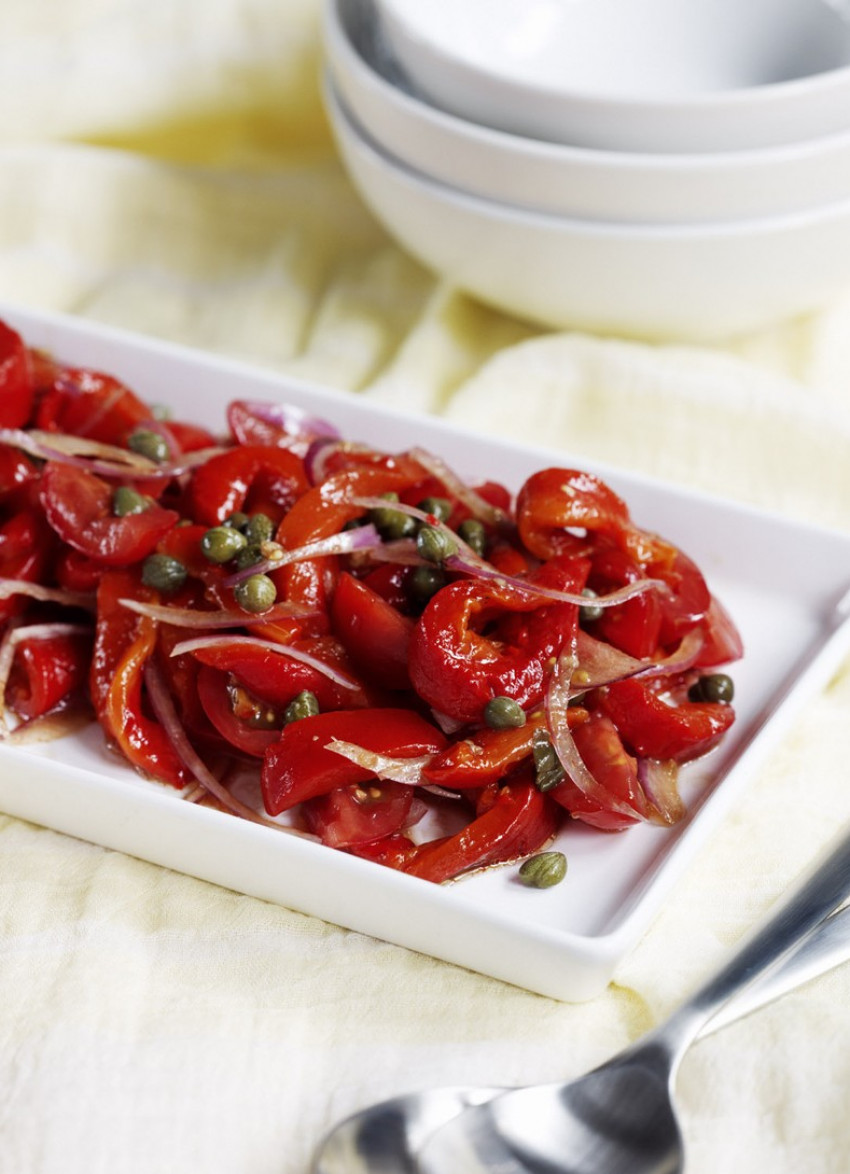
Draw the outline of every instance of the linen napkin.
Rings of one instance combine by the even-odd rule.
[[[386,237],[356,196],[336,158],[319,100],[318,0],[6,0],[0,44],[0,299],[79,315],[289,372],[417,413],[434,413],[486,432],[533,441],[846,530],[850,527],[850,292],[816,314],[708,348],[548,332],[486,308],[426,272]],[[850,815],[850,674],[846,666],[800,716],[602,996],[584,1005],[562,1004],[370,938],[0,815],[0,1174],[304,1174],[321,1131],[361,1104],[408,1089],[449,1082],[526,1083],[576,1075],[640,1035],[694,986],[769,906]],[[850,1143],[845,1097],[850,1083],[850,969],[834,972],[693,1049],[678,1079],[690,1174],[845,1174]]]

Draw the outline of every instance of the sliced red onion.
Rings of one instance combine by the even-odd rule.
[[[314,610],[298,604],[283,602],[265,612],[257,614],[234,610],[215,610],[205,611],[148,603],[129,598],[121,598],[118,603],[133,612],[176,627],[208,629],[243,627],[272,623],[279,619],[315,614]]]
[[[663,658],[648,660],[635,658],[579,629],[577,636],[578,667],[573,672],[570,689],[570,697],[576,697],[587,691],[630,678],[648,678],[686,670],[694,664],[703,645],[704,639],[701,629],[694,629],[687,633],[673,653]]]
[[[253,401],[239,400],[238,404],[256,418],[281,430],[294,439],[310,436],[319,437],[338,438],[340,434],[337,428],[327,420],[313,415],[303,409],[290,404],[285,404],[269,401]]]
[[[433,758],[432,754],[413,758],[393,757],[372,751],[357,744],[337,739],[333,739],[325,745],[326,749],[343,757],[370,772],[380,779],[391,781],[411,786],[421,786],[421,771]]]
[[[588,598],[580,593],[562,591],[530,582],[526,579],[506,575],[477,554],[449,526],[418,508],[399,502],[391,502],[391,508],[421,521],[444,533],[457,549],[457,553],[451,554],[443,560],[443,566],[449,570],[467,574],[474,577],[487,578],[520,590],[542,602],[548,600],[584,606],[588,603]],[[626,585],[605,595],[593,596],[593,606],[605,608],[617,606],[649,590],[657,590],[669,594],[669,586],[661,580],[643,579]],[[388,504],[386,499],[369,496],[348,498],[349,504],[365,509],[386,508]]]
[[[243,569],[229,576],[223,581],[225,586],[234,586],[252,575],[278,569],[290,564],[314,558],[352,553],[358,551],[368,551],[381,545],[381,538],[376,528],[370,524],[338,533],[289,550],[276,546],[274,556]]]
[[[449,737],[453,735],[463,728],[466,723],[432,708],[431,713],[435,723],[444,735]]]
[[[413,566],[426,565],[426,560],[418,552],[415,540],[408,538],[403,538],[380,543],[364,552],[374,561],[392,563],[401,566]]]
[[[95,595],[44,587],[40,584],[22,580],[0,578],[0,599],[4,599],[14,595],[24,595],[41,602],[52,602],[68,606],[91,610],[95,607]]]
[[[40,459],[67,461],[77,458],[93,458],[83,463],[94,471],[96,465],[102,465],[113,471],[120,469],[122,475],[150,476],[157,473],[159,466],[148,458],[124,448],[80,437],[38,430],[0,429],[0,442],[14,446]]]
[[[680,795],[678,786],[679,764],[673,760],[661,760],[642,758],[638,760],[638,778],[642,788],[655,813],[652,817],[653,821],[669,826],[676,824],[686,815],[686,809]]]
[[[290,827],[280,824],[247,806],[233,796],[215,777],[194,749],[181,723],[159,667],[152,658],[145,663],[144,675],[145,683],[154,713],[182,764],[205,790],[215,797],[227,810],[247,820],[267,826],[281,832],[315,840],[313,836]]]
[[[186,454],[177,461],[159,464],[130,450],[80,437],[36,430],[0,429],[0,441],[22,450],[39,459],[65,463],[105,478],[168,478],[177,477],[209,459],[214,454],[223,451],[220,447],[209,448]]]
[[[465,505],[476,519],[502,530],[514,528],[514,524],[509,515],[502,510],[488,502],[464,481],[439,457],[417,446],[409,450],[409,455],[444,485],[449,494]]]
[[[547,600],[584,606],[590,602],[587,597],[579,593],[562,591],[533,583],[523,578],[506,575],[471,552],[471,559],[464,554],[450,555],[443,563],[447,570],[465,573],[475,577],[490,579],[523,591],[541,601]],[[617,606],[649,590],[669,591],[667,584],[660,580],[644,579],[626,585],[607,594],[594,596],[592,602],[594,607],[608,608]]]
[[[331,459],[340,454],[345,455],[349,454],[362,455],[373,454],[377,451],[369,446],[355,442],[340,440],[329,435],[319,437],[311,443],[304,458],[305,468],[308,478],[313,485],[319,485],[325,480]]]
[[[561,654],[556,664],[545,700],[545,708],[549,733],[553,748],[567,775],[584,795],[608,809],[631,818],[645,819],[647,813],[617,798],[601,785],[586,765],[579,752],[571,733],[567,713],[571,692],[571,679],[579,663],[575,647]]]
[[[359,683],[353,680],[317,657],[288,645],[278,643],[251,636],[231,635],[213,636],[193,638],[179,643],[171,651],[171,656],[177,656],[203,649],[244,647],[248,646],[260,648],[271,653],[292,659],[311,667],[341,687],[353,691],[360,688]]]

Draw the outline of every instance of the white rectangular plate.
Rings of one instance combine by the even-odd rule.
[[[33,345],[49,350],[62,360],[116,374],[148,402],[168,404],[177,415],[223,429],[225,404],[236,397],[290,402],[332,419],[346,436],[396,451],[414,444],[430,448],[470,479],[496,477],[515,489],[529,473],[550,464],[577,464],[599,473],[626,500],[637,523],[678,543],[694,558],[741,628],[747,652],[735,669],[737,722],[719,750],[693,769],[686,786],[691,816],[673,831],[643,825],[612,836],[575,824],[563,831],[560,844],[570,860],[567,880],[551,890],[529,890],[516,882],[514,868],[496,869],[441,887],[180,799],[174,791],[141,778],[107,752],[98,727],[43,746],[0,746],[0,811],[259,898],[263,898],[565,1001],[585,1000],[602,992],[620,959],[632,948],[707,835],[735,802],[744,783],[786,726],[789,713],[822,686],[850,649],[850,626],[837,606],[850,584],[850,537],[816,529],[556,453],[489,440],[425,419],[379,409],[356,396],[294,382],[244,366],[69,319],[0,306],[0,314]]]

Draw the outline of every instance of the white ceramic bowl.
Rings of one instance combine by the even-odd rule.
[[[350,112],[382,149],[416,170],[473,194],[543,212],[601,221],[653,223],[688,223],[781,214],[850,197],[850,127],[845,132],[794,145],[719,154],[675,155],[628,154],[562,146],[495,131],[445,113],[406,92],[381,41],[372,0],[324,0],[323,21],[325,53],[334,84]]]
[[[738,334],[816,307],[850,285],[850,201],[787,216],[754,221],[681,227],[606,225],[539,214],[471,196],[420,175],[383,153],[354,123],[326,83],[326,104],[343,159],[360,194],[387,231],[420,262],[485,303],[551,328],[573,328],[659,339],[704,340]]]
[[[730,150],[792,142],[841,130],[850,122],[850,23],[829,0],[425,0],[376,0],[385,36],[407,75],[433,104],[481,124],[552,141],[615,150],[663,152]]]

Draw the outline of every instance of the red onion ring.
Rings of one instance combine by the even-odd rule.
[[[244,646],[258,647],[266,651],[292,659],[311,667],[341,687],[353,691],[360,688],[358,683],[311,654],[304,652],[289,645],[277,643],[252,636],[232,635],[195,637],[178,643],[169,654],[173,657],[203,649],[216,648],[230,648]]]
[[[245,819],[282,832],[314,840],[316,837],[276,822],[247,806],[233,796],[215,777],[194,749],[180,721],[161,672],[154,660],[150,659],[145,664],[144,675],[145,683],[154,713],[164,730],[180,761],[201,786],[218,800],[228,811]]]

